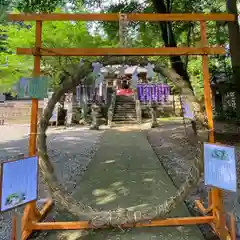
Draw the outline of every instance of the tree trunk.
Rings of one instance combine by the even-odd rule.
[[[161,22],[160,25],[162,36],[162,38],[166,47],[177,47],[177,45],[173,31],[171,22]],[[180,56],[171,56],[170,59],[172,68],[176,71],[176,73],[180,75],[183,79],[187,81],[191,90],[193,90],[187,71],[182,60]],[[152,0],[153,5],[157,12],[158,13],[168,13],[168,11],[165,4],[163,0]]]
[[[235,89],[236,99],[236,106],[237,118],[240,119],[240,53],[239,49],[240,37],[240,32],[238,20],[237,0],[227,0],[227,9],[228,13],[234,14],[236,17],[236,21],[232,22],[228,22],[229,41],[230,47],[231,58],[233,74],[233,81]]]

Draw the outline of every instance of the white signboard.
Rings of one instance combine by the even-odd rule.
[[[184,118],[194,120],[194,114],[191,108],[190,104],[186,103],[183,103],[183,112]]]
[[[1,168],[1,186],[0,192],[1,190],[0,207],[0,211],[6,211],[17,207],[35,200],[37,200],[38,192],[38,157],[30,157],[24,159],[2,163]]]
[[[231,191],[236,192],[237,188],[236,169],[236,161],[235,148],[233,147],[213,144],[205,143],[204,146],[204,163],[205,185],[208,185]]]

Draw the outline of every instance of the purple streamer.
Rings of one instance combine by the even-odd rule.
[[[141,83],[137,85],[138,95],[138,99],[142,102],[155,102],[159,103],[166,102],[168,99],[168,95],[170,95],[170,87],[166,84],[141,84]]]

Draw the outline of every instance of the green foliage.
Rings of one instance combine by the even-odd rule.
[[[64,0],[12,0],[11,2],[11,6],[14,8],[18,9],[19,11],[28,13],[31,12],[42,13],[46,13],[53,12],[57,7],[62,6],[67,2]]]
[[[141,23],[130,23],[128,29],[128,35],[129,45],[133,47],[159,47],[164,45],[159,24],[160,23],[139,22]],[[184,0],[172,1],[174,0],[158,0],[158,5],[160,1],[167,12],[177,13],[182,12],[194,12],[226,12],[225,1],[222,0],[216,1],[205,0],[207,1],[193,0],[188,1]],[[178,46],[199,46],[201,38],[200,33],[200,27],[198,22],[174,22],[172,25],[174,36]],[[156,12],[154,7],[156,0],[150,0],[142,2],[134,1],[122,1],[119,3],[114,3],[110,4],[106,7],[102,8],[103,12],[117,13],[120,12],[142,12],[151,13]],[[188,71],[191,83],[196,95],[199,99],[203,98],[203,88],[202,67],[201,58],[197,57],[182,57],[183,62]],[[226,45],[228,41],[227,29],[219,23],[213,22],[208,22],[208,39],[210,45]],[[224,71],[230,68],[229,60],[224,57],[210,57],[210,72],[212,73],[216,71]],[[102,26],[109,39],[113,39],[116,45],[119,41],[118,30],[118,23],[102,23]],[[104,5],[105,1],[103,0],[86,0],[82,2],[87,6],[99,6]],[[167,64],[170,61],[165,57],[156,57],[150,59],[159,60],[159,62]]]
[[[82,22],[45,22],[43,26],[43,46],[51,48],[56,47],[115,47],[119,44],[118,23],[101,23],[96,27],[97,31],[93,36],[89,33],[88,29],[90,25]],[[7,29],[9,37],[9,50],[13,52],[9,59],[9,68],[0,69],[3,77],[0,81],[6,83],[14,82],[19,76],[31,74],[33,62],[33,58],[25,56],[17,56],[14,54],[16,47],[30,47],[34,46],[34,24],[25,22],[24,26],[30,26],[30,28],[22,27],[18,25],[8,25]],[[93,9],[100,8],[102,12],[141,12],[150,13],[155,12],[155,4],[156,0],[138,1],[131,0],[107,5],[105,0],[72,0],[67,3],[72,2],[75,6],[74,11],[79,12],[83,12],[83,6]],[[159,23],[140,22],[138,23],[130,23],[129,26],[128,36],[129,46],[136,47],[159,47],[164,45],[159,24]],[[162,3],[166,11],[176,13],[183,12],[221,12],[226,11],[225,0],[212,1],[190,0],[191,1],[181,0],[176,1],[170,0],[159,0],[158,3]],[[178,22],[174,22],[172,26],[175,40],[178,46],[199,46],[200,40],[200,30],[199,23]],[[66,3],[64,0],[22,0],[18,1],[11,1],[12,5],[20,11],[29,12],[50,12],[55,11],[60,12],[60,8],[64,7]],[[51,76],[53,86],[59,85],[59,75],[64,67],[69,64],[79,62],[79,58],[71,57],[42,57],[42,68],[45,74]],[[198,98],[203,98],[203,85],[201,65],[201,59],[197,57],[182,57],[182,60],[189,73],[191,83]],[[208,22],[208,38],[210,45],[226,45],[228,41],[227,29],[223,25],[213,22]],[[210,71],[228,71],[231,67],[230,62],[228,58],[220,57],[210,57]],[[157,60],[164,64],[169,64],[169,59],[166,57],[153,57],[152,60]],[[6,63],[6,53],[1,53],[0,60],[0,64]],[[100,36],[100,32],[104,32],[104,38]],[[10,1],[5,0],[7,6]]]
[[[29,31],[27,28],[23,28],[16,24],[6,24],[8,25],[1,27],[6,33],[8,37],[7,42],[7,51],[1,53],[0,56],[0,73],[1,71],[0,85],[2,89],[8,89],[19,80],[20,77],[27,76],[31,74],[33,66],[33,57],[16,55],[16,47],[33,47],[34,35],[33,31]]]
[[[22,77],[28,77],[32,75],[34,61],[33,56],[16,55],[16,47],[24,47],[29,48],[34,47],[35,41],[35,23],[31,22],[24,22],[24,24],[9,24],[1,28],[8,34],[8,52],[1,53],[0,58],[0,71],[1,75],[0,82],[1,89],[8,89]],[[68,48],[81,47],[79,48],[89,47],[106,46],[111,45],[109,41],[104,40],[98,35],[93,36],[89,33],[87,23],[83,22],[67,22],[62,21],[58,22],[43,22],[43,35],[42,37],[43,47],[48,48]],[[41,65],[42,73],[49,76],[52,80],[51,87],[55,88],[59,83],[59,75],[67,66],[73,63],[79,63],[79,57],[42,57]],[[8,66],[6,66],[6,58],[8,58]],[[62,12],[58,8],[55,12]]]

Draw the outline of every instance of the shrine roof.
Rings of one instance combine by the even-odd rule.
[[[128,66],[125,70],[125,72],[123,72],[127,75],[132,75],[136,70],[137,72],[138,73],[147,73],[147,69],[143,67],[135,66]],[[107,67],[102,68],[101,71],[102,73],[106,73],[110,71],[110,67],[114,72],[114,74],[118,74],[119,72],[119,70],[120,66],[116,65],[115,66]]]

